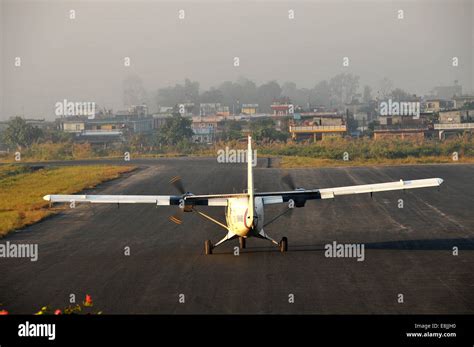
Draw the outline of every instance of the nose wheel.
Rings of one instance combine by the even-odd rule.
[[[206,240],[205,243],[205,253],[206,255],[210,255],[212,254],[213,246],[210,240]]]
[[[246,239],[243,237],[239,237],[239,243],[240,249],[245,249],[246,247]]]
[[[281,253],[287,252],[288,248],[288,239],[285,237],[283,237],[279,243],[279,248]]]

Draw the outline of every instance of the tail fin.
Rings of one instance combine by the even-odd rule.
[[[252,149],[251,136],[248,136],[247,162],[247,184],[248,186],[247,191],[249,196],[249,200],[248,209],[247,219],[253,222],[254,208],[254,194],[253,171],[253,153]],[[249,222],[248,225],[252,225]]]

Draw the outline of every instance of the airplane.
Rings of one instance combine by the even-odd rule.
[[[246,248],[246,239],[252,237],[268,240],[279,248],[282,253],[288,251],[288,239],[284,236],[278,243],[264,231],[265,227],[295,207],[300,208],[305,206],[306,200],[331,199],[339,196],[368,193],[371,195],[376,192],[403,190],[430,187],[439,187],[444,181],[440,178],[433,178],[360,185],[318,189],[306,189],[294,186],[290,176],[284,176],[285,183],[293,187],[288,191],[262,192],[255,191],[254,186],[252,159],[253,154],[251,136],[249,136],[247,154],[247,188],[243,193],[196,195],[185,191],[180,177],[174,177],[170,182],[180,191],[181,195],[56,195],[46,195],[42,198],[51,204],[56,202],[104,204],[154,204],[158,206],[179,206],[179,212],[175,215],[170,217],[171,221],[177,224],[182,224],[181,212],[193,212],[223,228],[226,232],[225,236],[214,245],[210,240],[205,240],[204,249],[206,255],[212,254],[214,249],[228,241],[239,238],[239,245],[241,249]],[[282,213],[264,224],[264,209],[267,205],[288,203],[288,208]],[[225,217],[226,222],[223,223],[199,210],[199,206],[222,206],[226,208]]]

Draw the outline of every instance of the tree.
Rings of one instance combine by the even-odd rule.
[[[137,75],[133,74],[128,76],[123,83],[123,102],[125,107],[129,107],[135,105],[147,104],[147,93],[143,85],[141,78]]]
[[[259,119],[251,123],[252,133],[252,137],[258,141],[265,140],[282,141],[286,141],[288,137],[288,133],[276,130],[274,127],[274,121],[270,119]]]
[[[330,106],[331,96],[331,90],[328,81],[325,80],[320,82],[313,88],[313,92],[315,95],[315,103],[318,105]]]
[[[223,130],[221,135],[221,139],[225,141],[232,140],[237,140],[241,138],[242,136],[242,127],[240,122],[233,120],[223,121]]]
[[[159,89],[157,95],[157,101],[158,105],[165,106],[174,106],[181,103],[193,103],[196,105],[199,101],[199,82],[192,81],[186,78],[183,85],[181,84],[177,84],[172,87],[168,87]]]
[[[222,103],[224,97],[222,93],[219,89],[213,88],[211,88],[211,89],[202,93],[200,97],[200,102],[203,103]]]
[[[411,94],[399,88],[396,88],[391,91],[390,96],[393,100],[400,101],[408,101],[412,99],[413,97]]]
[[[387,99],[390,95],[392,91],[393,87],[393,83],[392,82],[389,78],[385,77],[383,79],[379,81],[379,85],[378,94],[382,99]]]
[[[257,88],[256,84],[252,81],[246,78],[242,77],[240,77],[237,82],[237,83],[240,87],[240,102],[244,104],[247,104],[258,103],[257,96]]]
[[[192,120],[181,116],[177,114],[172,117],[166,120],[166,122],[158,134],[158,142],[164,144],[171,145],[175,145],[184,141],[186,142],[191,140],[193,135],[193,131],[191,127]]]
[[[363,103],[368,104],[371,102],[372,98],[372,88],[370,86],[366,85],[365,87],[364,85],[363,96]]]
[[[359,85],[359,76],[354,75],[345,73],[342,73],[335,76],[329,81],[329,85],[332,96],[334,96],[334,103],[337,105],[341,105],[345,103],[349,103],[353,98],[357,92]]]
[[[271,105],[275,99],[280,98],[282,90],[279,84],[275,81],[271,81],[266,83],[259,86],[257,90],[257,96],[259,103],[259,108],[264,112],[271,112]]]
[[[20,148],[29,146],[41,138],[42,134],[41,129],[32,126],[26,122],[23,118],[19,117],[14,117],[8,121],[8,125],[3,134],[3,141],[9,146]]]

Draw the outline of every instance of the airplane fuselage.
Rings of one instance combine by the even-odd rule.
[[[254,211],[249,210],[249,205],[250,207],[249,197],[243,197],[239,198],[232,198],[228,200],[228,205],[226,209],[226,221],[230,231],[239,236],[246,237],[253,231],[259,232],[262,229],[264,220],[264,211],[262,198],[258,197],[254,198]]]

